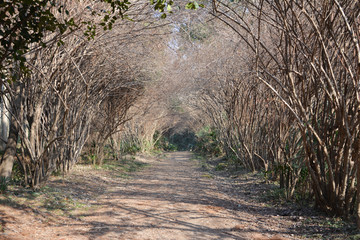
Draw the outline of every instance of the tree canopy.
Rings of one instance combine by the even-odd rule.
[[[106,30],[111,30],[114,23],[119,19],[131,19],[127,14],[128,9],[133,4],[128,0],[113,0],[89,1],[89,5],[82,11],[87,11],[90,16],[100,18],[100,22],[91,17],[87,19],[77,19],[69,14],[71,10],[71,1],[63,0],[15,0],[11,1],[1,0],[0,3],[0,70],[2,77],[10,76],[16,61],[16,66],[23,70],[26,70],[25,64],[26,60],[24,54],[31,51],[32,47],[44,47],[47,43],[55,41],[62,45],[61,37],[85,25],[84,36],[91,40],[96,34],[96,30],[99,26]],[[162,13],[161,18],[166,18],[166,13],[172,13],[172,5],[175,3],[171,0],[150,0],[149,3],[153,5],[153,9]],[[185,4],[185,9],[196,9],[204,6],[195,1],[191,1]],[[90,4],[101,2],[95,7]],[[55,34],[51,38],[47,37],[50,33]]]

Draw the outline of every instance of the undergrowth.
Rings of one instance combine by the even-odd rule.
[[[121,158],[121,159],[117,161],[111,160],[105,160],[103,164],[101,165],[94,166],[95,169],[99,170],[103,170],[110,171],[114,177],[127,178],[129,178],[129,174],[134,172],[139,171],[148,166],[148,164],[138,161],[136,161],[135,157],[131,156],[132,157]]]
[[[26,188],[13,181],[6,181],[1,182],[0,187],[2,194],[0,194],[0,204],[6,205],[18,209],[29,209],[35,212],[48,212],[56,215],[70,217],[75,216],[81,216],[81,213],[97,208],[91,202],[99,196],[107,186],[96,186],[99,184],[103,185],[102,178],[106,176],[118,178],[129,178],[130,174],[140,170],[149,165],[148,164],[136,161],[134,157],[128,157],[117,160],[115,159],[106,159],[102,165],[93,165],[90,159],[89,163],[86,157],[77,168],[75,165],[74,172],[81,171],[86,171],[80,177],[76,174],[63,175],[58,173],[54,174],[48,184],[36,190]]]

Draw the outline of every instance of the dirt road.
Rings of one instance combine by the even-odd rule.
[[[84,186],[79,182],[63,186],[91,196],[91,190],[100,192],[96,198],[90,200],[92,207],[85,213],[73,214],[71,218],[65,217],[57,218],[40,215],[33,211],[25,211],[14,206],[12,210],[1,205],[0,212],[5,229],[2,235],[5,239],[128,239],[150,240],[215,239],[296,239],[290,230],[294,222],[284,219],[272,212],[263,205],[257,205],[253,202],[249,202],[245,194],[234,197],[234,190],[231,184],[220,179],[214,179],[199,169],[198,163],[190,159],[192,153],[184,152],[169,153],[165,159],[152,161],[150,166],[137,173],[129,179],[111,179],[107,177],[84,174]],[[98,187],[92,190],[94,184]]]

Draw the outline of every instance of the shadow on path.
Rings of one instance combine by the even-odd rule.
[[[93,239],[111,239],[116,236],[120,239],[249,239],[249,233],[260,232],[265,232],[269,234],[289,234],[293,232],[267,229],[254,228],[254,220],[248,217],[255,211],[268,211],[250,204],[244,205],[232,200],[224,193],[227,189],[233,187],[229,184],[223,183],[220,190],[214,179],[204,178],[204,173],[197,170],[194,162],[190,160],[191,153],[184,152],[170,153],[167,159],[156,163],[149,168],[138,173],[124,185],[110,185],[106,194],[97,204],[99,209],[90,214],[75,216],[82,219],[82,224],[92,226],[89,230],[80,234]]]

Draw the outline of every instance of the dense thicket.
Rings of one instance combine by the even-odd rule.
[[[285,188],[288,198],[292,196],[296,188],[313,194],[317,206],[327,211],[347,217],[352,213],[360,216],[360,196],[359,143],[359,86],[360,70],[359,21],[360,7],[358,1],[291,1],[213,1],[213,15],[232,31],[235,35],[224,34],[224,30],[220,33],[225,40],[218,47],[212,42],[211,48],[207,49],[207,55],[215,49],[225,49],[226,53],[213,60],[206,63],[206,70],[198,76],[209,85],[203,88],[201,100],[197,103],[218,131],[218,138],[228,156],[252,170],[261,169],[279,176],[281,187]],[[307,186],[307,179],[311,181],[310,190]]]
[[[106,11],[108,5],[91,1],[73,2],[59,1],[54,5],[46,5],[53,17],[60,21],[72,20],[77,28],[67,31],[43,29],[41,33],[41,42],[32,42],[27,46],[29,50],[24,56],[24,61],[6,62],[12,66],[3,64],[1,70],[5,72],[2,81],[2,108],[7,110],[10,123],[10,131],[0,168],[0,174],[4,180],[10,176],[15,159],[19,160],[25,179],[25,184],[35,188],[49,176],[55,170],[68,171],[70,167],[77,162],[85,144],[93,139],[96,140],[97,161],[101,164],[104,142],[112,136],[127,119],[127,111],[142,92],[147,77],[142,68],[144,49],[151,49],[151,38],[149,34],[154,34],[158,25],[152,16],[153,12],[148,2],[138,2],[125,12],[132,21],[112,22],[112,32],[102,28],[104,21],[102,14],[94,15],[94,11]],[[92,27],[98,26],[97,34],[89,41],[89,25],[82,23],[91,20]],[[59,6],[63,6],[69,11],[57,11]],[[20,16],[22,5],[18,8]]]

